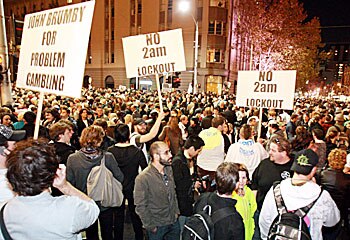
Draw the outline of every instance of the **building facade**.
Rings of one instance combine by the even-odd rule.
[[[184,45],[187,71],[181,72],[181,90],[186,90],[193,79],[194,57],[195,23],[198,23],[199,36],[198,47],[198,90],[201,91],[221,93],[224,86],[228,82],[234,83],[237,78],[237,70],[243,68],[237,61],[241,60],[236,47],[241,44],[234,35],[235,31],[234,8],[235,0],[95,0],[95,9],[86,61],[84,83],[91,81],[93,86],[117,88],[121,85],[128,87],[134,87],[135,79],[126,79],[123,48],[121,39],[128,36],[181,28],[183,32]],[[23,20],[26,14],[66,5],[83,2],[80,0],[4,0],[5,16],[12,16],[16,19]],[[155,89],[154,78],[151,76],[146,78],[137,79],[142,86]],[[191,7],[188,12],[182,12],[180,8],[180,1],[189,1]],[[232,92],[235,84],[230,84]]]

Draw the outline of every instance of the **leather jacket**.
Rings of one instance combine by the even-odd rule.
[[[330,168],[325,169],[321,172],[320,179],[320,183],[322,187],[328,191],[338,207],[341,213],[342,219],[347,213],[347,209],[350,205],[349,200],[348,201],[350,194],[350,175],[345,174],[340,170],[335,170],[329,167]]]

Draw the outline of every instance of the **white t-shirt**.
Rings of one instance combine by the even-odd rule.
[[[14,197],[14,194],[9,183],[7,178],[6,177],[7,169],[0,169],[0,204],[2,207],[2,203],[6,202]]]
[[[10,200],[5,207],[4,212],[4,219],[8,232],[13,239],[27,239],[44,240],[48,239],[57,240],[72,240],[81,239],[79,232],[93,224],[97,219],[100,211],[94,200],[86,201],[74,196],[66,196],[54,197],[48,192],[42,192],[41,194],[34,196],[17,196]],[[2,234],[0,234],[0,240],[4,240]]]
[[[227,162],[231,162],[244,164],[247,167],[249,174],[250,179],[252,179],[252,175],[255,169],[263,159],[265,159],[269,157],[268,153],[260,143],[256,143],[251,139],[246,140],[240,139],[239,141],[231,145],[227,153],[225,160]]]

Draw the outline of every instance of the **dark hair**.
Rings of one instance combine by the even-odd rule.
[[[289,141],[283,137],[278,135],[274,135],[271,139],[271,143],[275,143],[278,147],[278,151],[281,152],[286,151],[287,155],[290,156],[291,149],[291,145]]]
[[[55,120],[59,120],[60,119],[60,115],[58,110],[55,108],[52,108],[48,109],[44,112],[46,113],[50,113],[55,119]]]
[[[197,126],[199,123],[199,119],[198,118],[194,116],[194,117],[191,118],[190,120],[192,120]]]
[[[71,112],[69,108],[65,105],[62,105],[60,109],[62,112],[62,110],[66,110],[69,115]]]
[[[252,127],[246,124],[243,124],[239,132],[242,137],[246,140],[250,139],[252,135]]]
[[[129,126],[123,123],[121,123],[117,125],[115,129],[115,139],[117,143],[124,143],[128,141],[130,137],[130,131]]]
[[[11,113],[4,112],[0,114],[1,125],[2,123],[3,125],[3,118],[6,116],[10,116],[11,118]]]
[[[149,150],[150,156],[151,161],[153,162],[154,158],[154,155],[159,153],[159,151],[162,145],[165,145],[166,143],[162,141],[155,141],[157,142],[153,142],[151,145]]]
[[[324,134],[323,130],[316,128],[315,127],[312,131],[312,132],[316,138],[320,140],[324,139]]]
[[[241,171],[246,173],[247,180],[247,184],[251,183],[250,182],[249,172],[245,164],[240,163],[236,163],[238,167],[238,171]]]
[[[214,117],[212,120],[212,127],[217,128],[219,126],[224,124],[226,120],[225,118],[221,116],[216,116],[218,117]]]
[[[59,165],[53,146],[49,145],[46,140],[42,139],[36,140],[30,139],[22,142],[18,142],[15,150],[10,153],[7,159],[6,164],[8,169],[7,173],[7,177],[14,191],[21,196],[34,196],[39,194],[44,190],[49,188],[52,184],[56,175],[56,171]]]
[[[36,119],[36,114],[34,112],[28,111],[26,112],[25,112],[23,117],[26,122],[30,123],[34,123]]]
[[[86,113],[89,114],[89,110],[85,108],[82,108],[79,112],[79,119],[83,119],[82,118],[81,116],[84,111],[88,112]]]
[[[293,113],[290,118],[293,119],[295,119],[299,117],[299,115],[294,113]]]
[[[236,189],[236,185],[239,180],[239,176],[238,172],[239,168],[238,168],[237,164],[229,162],[224,162],[219,165],[216,171],[215,182],[216,180],[217,190],[219,194],[232,194],[232,192]]]
[[[67,121],[61,120],[56,123],[53,124],[49,129],[49,134],[51,139],[55,141],[58,141],[59,139],[59,135],[64,134],[67,128],[68,130],[73,129],[73,124],[68,124]]]
[[[193,146],[195,150],[197,150],[204,146],[205,144],[201,137],[197,136],[189,136],[184,145],[184,149],[188,149],[192,147]]]
[[[106,120],[102,118],[98,118],[94,120],[93,124],[99,126],[100,126],[105,130],[107,129],[108,125]]]

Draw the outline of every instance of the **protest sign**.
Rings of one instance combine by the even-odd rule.
[[[26,15],[24,23],[18,71],[17,83],[17,87],[29,89],[42,92],[74,97],[80,97],[85,67],[85,62],[95,2],[88,1],[79,4],[75,4]]]
[[[248,71],[239,71],[238,73],[236,105],[248,107],[266,108],[285,109],[293,109],[294,94],[295,90],[296,74],[296,70],[289,70],[287,71]]]
[[[127,78],[146,76],[174,72],[180,72],[186,70],[183,42],[182,33],[182,29],[176,29],[167,31],[152,33],[141,35],[127,37],[122,39],[126,69]]]

